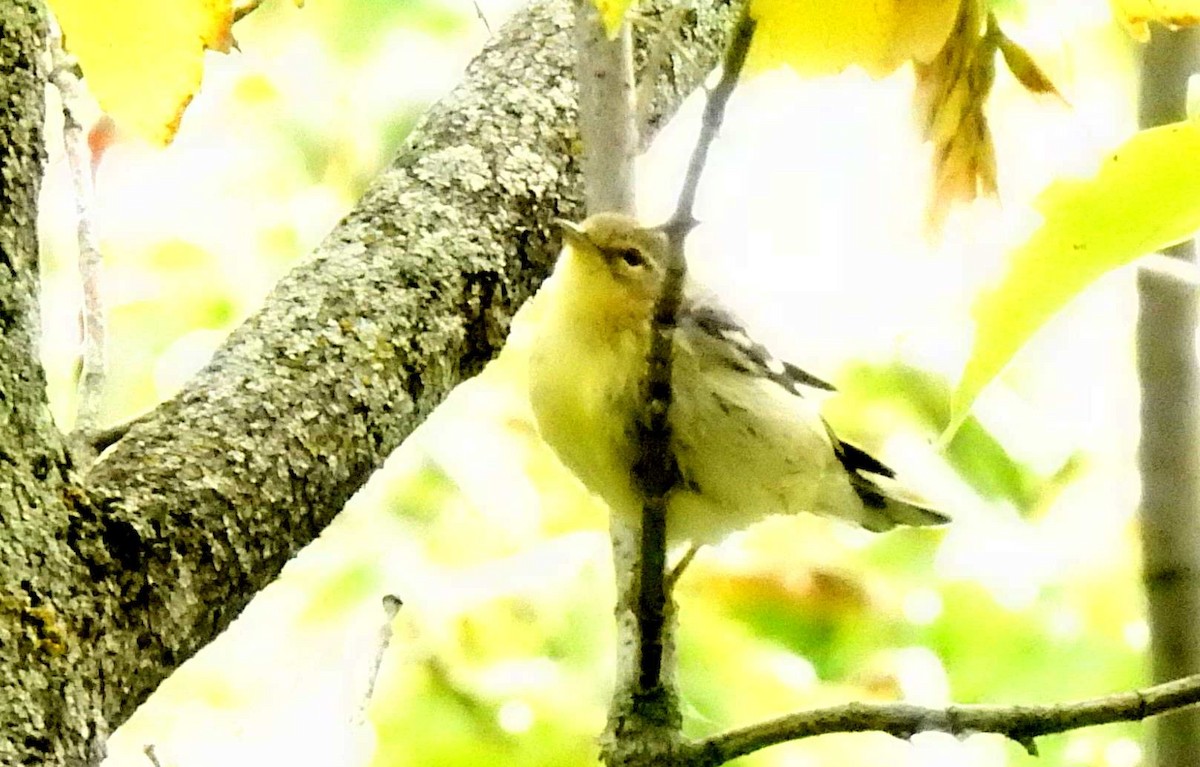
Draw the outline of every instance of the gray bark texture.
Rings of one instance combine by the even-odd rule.
[[[17,0],[0,4],[0,692],[0,765],[82,762],[99,739],[94,728],[98,688],[92,647],[96,625],[89,620],[93,603],[90,573],[73,548],[71,531],[80,508],[86,506],[62,439],[52,421],[46,400],[45,377],[38,358],[38,294],[37,201],[43,167],[44,86],[48,73],[46,54],[47,21],[38,0]]]
[[[1138,274],[1139,314],[1137,333],[1138,367],[1141,384],[1141,437],[1139,457],[1142,486],[1141,517],[1144,571],[1153,681],[1162,682],[1200,671],[1200,410],[1200,390],[1196,354],[1197,301],[1194,286],[1163,273],[1145,269]],[[1200,67],[1200,31],[1194,29],[1175,32],[1156,27],[1151,41],[1143,50],[1140,105],[1140,123],[1145,128],[1185,119],[1187,78]],[[1155,723],[1150,750],[1155,767],[1192,767],[1200,756],[1200,710],[1193,709],[1165,716]],[[1194,261],[1193,242],[1176,245],[1168,255]]]
[[[0,145],[3,176],[0,245],[0,280],[0,567],[0,764],[76,764],[95,759],[96,745],[128,716],[171,671],[214,638],[302,547],[318,534],[384,459],[460,381],[478,372],[503,343],[512,315],[548,272],[559,244],[549,219],[582,213],[572,0],[534,0],[498,33],[467,71],[463,83],[424,117],[392,164],[307,262],[294,269],[181,393],[141,420],[78,482],[49,418],[37,355],[35,201],[41,170],[44,29],[34,0],[0,5]],[[658,72],[652,127],[671,113],[718,59],[733,20],[727,0],[716,0],[693,12],[680,30],[681,56]]]

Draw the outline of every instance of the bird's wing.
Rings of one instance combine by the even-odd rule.
[[[794,394],[802,396],[801,386],[827,391],[834,391],[835,387],[822,379],[790,363],[777,359],[762,345],[751,339],[739,322],[727,311],[716,305],[695,301],[684,307],[680,324],[684,327],[685,332],[699,332],[721,343],[710,345],[722,350],[724,362],[735,370],[769,379]]]
[[[717,377],[710,372],[698,377],[719,389],[693,391],[689,399],[713,404],[706,413],[692,414],[678,425],[682,441],[687,443],[694,420],[707,423],[705,438],[721,444],[721,456],[688,454],[680,457],[681,471],[707,493],[723,495],[727,509],[756,487],[771,488],[785,487],[787,478],[803,477],[808,489],[796,486],[778,495],[777,511],[813,511],[848,518],[871,530],[882,531],[900,524],[917,525],[942,524],[949,520],[897,481],[893,470],[864,450],[840,438],[822,418],[814,401],[803,402],[804,388],[832,391],[835,387],[793,365],[777,360],[764,346],[753,341],[734,318],[715,304],[692,302],[684,305],[678,322],[683,350],[734,375]],[[675,360],[686,371],[700,363],[696,359]],[[734,485],[716,493],[726,482],[725,477],[736,477]],[[746,379],[762,381],[757,388]]]

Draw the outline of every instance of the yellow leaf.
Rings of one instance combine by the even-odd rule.
[[[998,286],[980,296],[973,310],[976,326],[971,355],[954,397],[950,432],[960,423],[980,391],[995,378],[1030,337],[1052,316],[1100,276],[1139,257],[1189,238],[1200,226],[1200,176],[1185,158],[1200,156],[1200,124],[1188,121],[1140,131],[1112,154],[1091,179],[1064,179],[1051,184],[1039,197],[1035,206],[1044,218],[1042,224],[1011,257],[1009,270]]]
[[[945,43],[955,23],[962,0],[921,0],[917,2],[897,0],[891,3],[892,24],[892,56],[902,60],[911,59],[919,63],[931,61],[939,52]]]
[[[609,39],[614,39],[617,35],[626,13],[632,3],[632,0],[594,0]]]
[[[751,14],[758,24],[746,66],[749,71],[758,71],[783,65],[789,65],[800,74],[810,76],[834,74],[853,64],[859,65],[874,76],[885,76],[908,60],[929,61],[941,49],[955,22],[960,0],[882,0],[867,3],[857,0],[752,0]]]
[[[1156,21],[1172,29],[1180,27],[1191,26],[1200,22],[1200,0],[1112,0],[1114,12],[1132,37],[1141,42],[1147,42],[1150,38],[1149,22]]]
[[[175,134],[183,112],[201,83],[204,49],[227,51],[231,42],[232,0],[50,0],[50,4],[63,30],[67,49],[77,57],[89,88],[100,105],[114,120],[160,146],[167,144]]]

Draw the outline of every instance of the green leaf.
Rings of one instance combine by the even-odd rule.
[[[1044,222],[1011,257],[1009,270],[998,286],[978,297],[973,311],[976,326],[972,352],[954,397],[948,436],[960,425],[973,401],[1042,325],[1100,276],[1139,257],[1189,238],[1200,226],[1200,177],[1190,159],[1200,157],[1200,126],[1190,120],[1138,132],[1104,161],[1095,177],[1087,179],[1067,179],[1054,182],[1041,195],[1036,204]]]

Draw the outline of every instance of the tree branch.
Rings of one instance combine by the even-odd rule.
[[[608,211],[635,214],[635,161],[638,154],[638,133],[634,96],[633,45],[629,22],[623,23],[615,38],[608,38],[596,4],[590,0],[576,0],[577,75],[579,90],[579,126],[582,149],[581,167],[588,215]]]
[[[721,734],[692,744],[689,764],[695,767],[711,767],[767,747],[789,741],[826,734],[873,731],[884,732],[900,738],[908,738],[920,732],[938,731],[960,736],[981,733],[1000,734],[1022,745],[1032,756],[1037,754],[1035,738],[1086,727],[1123,721],[1137,721],[1200,703],[1200,674],[1135,691],[1068,703],[1025,705],[956,705],[943,708],[932,708],[899,703],[852,703],[797,713]]]

